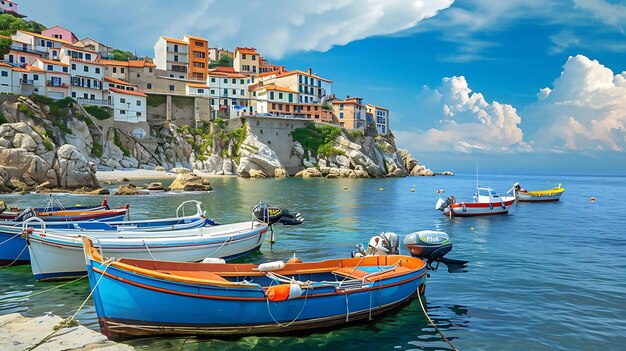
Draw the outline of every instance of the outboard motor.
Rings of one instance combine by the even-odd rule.
[[[436,204],[435,209],[442,211],[444,210],[452,204],[456,203],[456,200],[454,196],[449,196],[445,199],[447,200],[443,200],[442,198],[439,198]]]
[[[389,233],[383,232],[378,235],[371,238],[366,249],[360,244],[356,244],[356,251],[352,253],[352,257],[373,256],[378,256],[395,255],[399,254],[399,238],[397,234],[389,232]]]
[[[279,208],[275,206],[261,202],[253,208],[253,214],[257,219],[270,225],[277,223],[281,223],[285,225],[298,225],[302,223],[305,219],[297,212],[294,214],[292,214],[286,209]]]
[[[452,244],[447,233],[439,231],[425,230],[412,233],[407,235],[404,240],[404,246],[408,249],[412,256],[422,258],[426,260],[429,269],[437,270],[439,263],[443,263],[447,266],[449,273],[466,272],[467,265],[468,261],[450,259],[444,257],[452,248]],[[438,263],[433,267],[434,262]]]

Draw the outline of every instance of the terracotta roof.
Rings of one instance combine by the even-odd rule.
[[[193,83],[186,83],[187,86],[193,88],[209,88],[208,85],[204,84],[197,83],[199,84]]]
[[[20,32],[25,33],[31,35],[35,37],[42,38],[48,40],[62,43],[70,45],[74,44],[71,42],[60,39],[54,38],[36,33],[31,32],[22,30],[18,30],[17,32]]]
[[[188,38],[197,40],[206,41],[208,42],[208,40],[204,38],[197,36],[189,35],[185,35],[185,37],[189,37]]]
[[[231,67],[219,67],[211,71],[210,69],[208,72],[208,76],[218,77],[239,78],[246,78],[247,76],[243,74],[235,72]]]
[[[12,37],[4,35],[0,35],[0,38],[8,39],[12,39],[10,38]]]
[[[243,54],[259,55],[258,54],[258,53],[254,47],[250,48],[244,47],[237,47],[235,51],[235,52],[239,52]]]
[[[134,85],[122,80],[111,77],[104,77],[104,79],[105,81],[114,83],[127,86],[134,86]]]
[[[209,71],[211,72],[215,72],[232,73],[236,73],[233,67],[218,66],[212,70]]]
[[[69,59],[70,61],[79,62],[84,64],[88,64],[97,65],[103,66],[105,64],[101,61],[103,60],[91,60],[79,59],[70,57]]]
[[[0,62],[0,66],[3,67],[12,67],[12,66],[4,62]]]
[[[385,108],[375,105],[370,104],[366,104],[366,107],[373,107],[373,108],[382,110],[389,111],[387,108]]]
[[[45,70],[38,67],[32,66],[30,65],[25,67],[30,71],[34,71],[45,72]]]
[[[273,84],[269,84],[271,85],[260,86],[255,89],[255,90],[259,90],[263,89],[267,90],[280,91],[292,93],[298,93],[297,91],[290,89],[289,88]]]
[[[150,62],[147,62],[143,60],[131,60],[127,61],[111,60],[101,60],[101,61],[104,65],[111,66],[132,67],[136,67],[140,68],[145,67],[156,67],[156,65]]]
[[[291,70],[293,71],[288,71],[280,74],[281,78],[283,76],[287,76],[295,74],[299,74],[315,78],[321,80],[329,82],[333,82],[331,80],[324,78],[318,76],[313,74],[309,74],[306,72],[305,72],[298,70]]]
[[[29,72],[29,70],[25,68],[17,67],[12,67],[13,72],[14,71],[21,72]]]
[[[51,64],[61,66],[70,66],[67,64],[63,63],[59,61],[50,60],[41,58],[38,58],[38,60],[46,64]]]
[[[143,93],[136,91],[125,90],[116,88],[110,88],[109,90],[117,93],[124,94],[133,95],[138,96],[147,97],[147,95]]]
[[[188,45],[189,43],[183,40],[161,36],[165,41],[175,43],[181,44]]]

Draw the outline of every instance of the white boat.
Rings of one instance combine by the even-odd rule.
[[[143,232],[120,232],[116,234],[86,231],[70,233],[39,229],[29,230],[27,234],[32,271],[36,280],[57,280],[83,276],[87,273],[83,254],[82,237],[90,237],[104,256],[188,262],[200,261],[206,258],[222,258],[227,260],[241,257],[260,248],[268,230],[268,224],[256,220],[231,224],[174,231],[149,233]]]
[[[477,187],[477,192],[471,202],[458,202],[454,196],[450,196],[445,200],[440,197],[436,204],[435,208],[442,211],[444,215],[465,217],[474,216],[480,216],[500,214],[506,214],[515,201],[515,196],[500,196],[490,188],[484,187]],[[438,193],[443,192],[438,190]]]

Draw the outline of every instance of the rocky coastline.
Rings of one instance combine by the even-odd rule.
[[[172,191],[210,190],[210,183],[202,177],[228,175],[248,178],[285,177],[368,178],[418,176],[435,176],[434,172],[421,164],[406,150],[398,150],[391,134],[383,136],[371,131],[357,132],[300,121],[296,124],[286,119],[271,121],[274,125],[284,123],[289,129],[270,127],[264,130],[254,116],[237,120],[204,122],[197,128],[178,126],[171,122],[150,126],[150,137],[141,142],[136,138],[128,136],[128,131],[108,121],[109,125],[95,118],[70,99],[55,101],[36,96],[30,97],[3,95],[0,99],[0,158],[0,192],[37,192],[41,193],[66,192],[93,194],[105,194],[109,191],[101,187],[95,172],[129,169],[142,169],[161,172],[177,170],[181,173],[170,187]],[[134,193],[141,189],[123,188],[118,193]],[[277,135],[271,140],[268,131]]]

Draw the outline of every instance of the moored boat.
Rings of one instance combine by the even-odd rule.
[[[514,196],[500,196],[490,188],[484,187],[477,187],[477,192],[474,196],[473,201],[469,202],[458,202],[454,196],[449,196],[445,200],[440,197],[437,202],[435,209],[442,211],[444,215],[465,217],[474,216],[480,216],[502,214],[508,213],[510,206],[512,206],[516,200]]]
[[[36,280],[56,280],[73,278],[85,275],[85,265],[82,247],[82,237],[89,237],[94,239],[103,254],[114,257],[120,257],[189,262],[200,261],[206,258],[222,258],[227,260],[241,257],[260,248],[268,230],[268,225],[258,221],[247,221],[238,223],[164,232],[143,232],[121,231],[112,235],[100,232],[84,231],[70,234],[37,229],[27,232],[28,249],[30,254],[32,272]]]
[[[182,202],[176,212],[176,217],[161,219],[126,221],[103,222],[91,220],[87,221],[61,221],[40,223],[43,221],[31,217],[23,222],[0,222],[0,266],[26,264],[30,263],[30,258],[25,237],[26,228],[43,228],[56,231],[58,233],[97,232],[110,235],[123,231],[130,231],[155,232],[197,228],[207,225],[216,225],[214,221],[206,217],[200,202],[193,200]],[[185,216],[184,210],[186,203],[195,205],[196,213]]]
[[[86,205],[64,206],[54,197],[52,195],[45,207],[21,208],[16,206],[8,207],[4,201],[0,201],[0,220],[5,221],[13,221],[25,211],[30,210],[38,215],[43,213],[47,213],[65,211],[93,211],[110,210],[106,196],[103,200],[101,204],[93,205]]]
[[[559,201],[561,196],[565,190],[560,183],[558,186],[551,189],[541,190],[536,190],[532,191],[521,188],[520,183],[515,183],[513,189],[516,196],[519,202],[552,202]]]
[[[335,259],[316,262],[302,262],[297,259],[256,265],[252,264],[188,263],[119,258],[106,260],[88,238],[84,238],[84,252],[95,306],[102,333],[111,338],[156,335],[214,335],[218,336],[276,334],[341,326],[354,322],[367,321],[400,307],[414,299],[426,283],[427,267],[423,259],[398,255]]]

